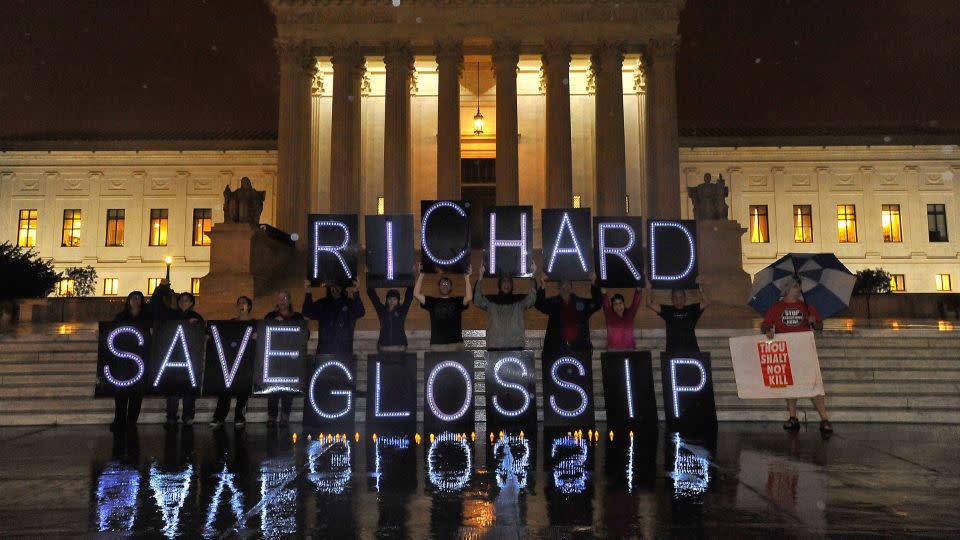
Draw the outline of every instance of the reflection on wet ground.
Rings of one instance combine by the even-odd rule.
[[[838,425],[838,435],[823,441],[813,429],[793,436],[770,424],[721,424],[718,431],[685,436],[662,431],[627,433],[514,433],[442,434],[407,437],[360,435],[293,437],[293,432],[252,425],[244,432],[197,427],[170,430],[151,425],[115,438],[101,426],[0,428],[0,535],[73,536],[100,532],[165,537],[451,538],[732,536],[747,537],[873,534],[957,537],[960,533],[960,464],[955,458],[960,426]]]

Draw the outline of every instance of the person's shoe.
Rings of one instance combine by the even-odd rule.
[[[280,427],[281,426],[285,426],[289,425],[289,415],[285,414],[281,414],[279,422]]]
[[[223,427],[224,422],[215,419],[210,422],[209,425],[211,428],[216,429]]]
[[[187,426],[192,426],[194,422],[194,419],[192,418],[185,418],[183,421],[184,425]]]
[[[245,421],[243,420],[238,420],[240,421],[235,421],[234,426],[235,429],[244,429],[245,427]]]
[[[834,430],[833,429],[832,425],[829,420],[821,420],[820,425],[820,432],[824,434],[832,434]]]
[[[789,431],[799,431],[800,425],[798,418],[793,416],[783,423],[783,429]]]

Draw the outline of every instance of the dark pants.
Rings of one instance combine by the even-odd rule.
[[[291,394],[284,394],[276,395],[276,394],[268,397],[267,406],[268,418],[276,419],[278,414],[278,405],[282,404],[282,414],[289,417],[292,409],[293,395]]]
[[[195,409],[195,403],[196,397],[192,395],[188,395],[186,396],[178,397],[176,396],[167,398],[166,413],[167,420],[176,421],[178,416],[178,408],[181,398],[183,402],[183,421],[194,419]]]
[[[122,395],[115,397],[115,415],[113,423],[116,426],[134,425],[137,423],[141,408],[142,400],[142,395]]]
[[[227,395],[220,395],[218,399],[215,410],[213,420],[220,422],[225,421],[229,410],[231,396]],[[249,396],[237,396],[234,414],[234,422],[245,422],[245,410]]]

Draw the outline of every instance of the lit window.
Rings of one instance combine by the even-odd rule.
[[[573,208],[581,208],[581,195],[574,195],[573,198]]]
[[[937,274],[935,277],[936,290],[938,291],[945,292],[952,291],[952,287],[951,278],[950,274]]]
[[[168,217],[168,209],[151,209],[150,213],[149,246],[167,246]]]
[[[628,214],[630,213],[630,197],[629,195],[625,195],[625,213]]]
[[[898,243],[902,242],[901,224],[900,208],[899,204],[886,204],[882,206],[882,225],[884,242],[889,243]]]
[[[74,296],[75,292],[75,280],[65,278],[61,279],[57,282],[55,292],[57,296]]]
[[[891,274],[890,285],[891,291],[896,292],[905,292],[905,276],[902,274]]]
[[[62,242],[61,246],[68,247],[80,247],[81,216],[81,209],[65,209],[63,213]]]
[[[161,278],[148,278],[147,287],[147,296],[152,295],[155,290],[160,284]]]
[[[36,245],[38,210],[34,209],[22,209],[19,211],[18,232],[18,247],[35,247]]]
[[[853,243],[857,242],[857,227],[856,220],[855,205],[837,205],[838,242],[843,243]]]
[[[194,209],[193,214],[193,246],[209,246],[211,242],[209,234],[212,228],[212,210],[208,208]]]
[[[749,227],[751,243],[765,243],[769,242],[768,222],[768,205],[750,205],[749,209],[750,215],[750,223]]]
[[[191,293],[196,296],[199,296],[200,292],[200,278],[191,278]]]
[[[385,213],[385,197],[381,196],[377,198],[377,214],[380,215],[384,215]]]
[[[793,205],[794,227],[794,243],[813,243],[812,209],[811,205]]]
[[[947,242],[948,238],[946,214],[944,204],[927,204],[929,242]]]
[[[103,295],[107,296],[118,295],[118,278],[104,278],[103,283]]]
[[[125,213],[125,209],[107,209],[106,235],[105,246],[110,247],[119,247],[124,245]]]

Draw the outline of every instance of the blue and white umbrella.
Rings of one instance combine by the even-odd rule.
[[[755,275],[749,305],[763,315],[772,305],[779,300],[790,284],[796,280],[800,281],[804,301],[814,307],[821,317],[825,318],[834,315],[849,304],[856,278],[832,253],[790,253]]]

